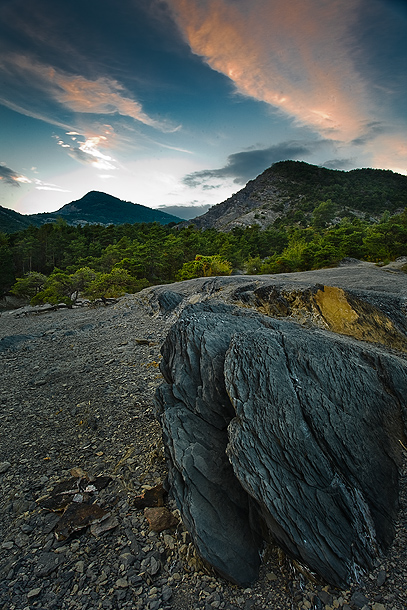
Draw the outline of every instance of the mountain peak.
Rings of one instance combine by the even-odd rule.
[[[279,219],[287,224],[309,224],[313,212],[322,202],[330,200],[339,215],[350,215],[379,217],[386,210],[393,213],[407,206],[407,176],[395,173],[389,170],[371,169],[357,169],[349,171],[335,170],[298,161],[287,160],[275,163],[256,178],[248,182],[246,186],[226,200],[212,207],[205,214],[187,222],[183,222],[181,226],[192,224],[200,228],[213,228],[224,231],[256,225],[264,229],[273,224]]]

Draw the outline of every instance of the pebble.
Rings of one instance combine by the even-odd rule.
[[[7,461],[5,461],[0,463],[0,474],[3,474],[7,472],[11,466],[11,463]]]

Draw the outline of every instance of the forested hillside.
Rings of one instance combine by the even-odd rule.
[[[38,227],[31,227],[10,235],[0,234],[0,283],[3,296],[11,289],[12,293],[33,299],[33,303],[65,301],[69,305],[80,292],[92,298],[136,291],[150,284],[164,283],[193,277],[230,274],[234,270],[251,274],[299,271],[334,265],[344,257],[352,257],[378,262],[385,262],[407,254],[407,209],[393,217],[386,211],[378,223],[352,216],[331,222],[331,202],[321,202],[313,211],[310,224],[304,227],[299,222],[289,225],[278,220],[264,231],[257,225],[245,228],[236,228],[229,232],[198,229],[192,226],[181,228],[153,224],[98,225],[70,226],[63,221]]]
[[[157,222],[161,224],[178,223],[181,219],[162,210],[152,208],[120,199],[99,191],[91,191],[78,200],[72,201],[54,212],[33,214],[21,214],[9,209],[0,206],[0,231],[7,233],[13,233],[32,225],[38,227],[44,224],[55,222],[62,218],[70,225],[102,224],[106,226],[111,224],[118,225],[127,223],[146,222]]]
[[[303,227],[311,223],[315,208],[323,202],[330,202],[329,209],[325,210],[325,219],[330,221],[354,215],[371,220],[377,220],[386,210],[393,214],[407,207],[407,177],[388,170],[368,169],[359,169],[348,171],[333,170],[299,161],[283,161],[274,164],[255,179],[248,182],[245,187],[225,201],[209,209],[207,213],[188,222],[200,228],[216,228],[220,230],[228,231],[236,227],[244,227],[255,223],[264,228],[279,219],[280,224],[300,223]]]

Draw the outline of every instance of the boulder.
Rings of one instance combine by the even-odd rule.
[[[246,587],[257,578],[260,564],[261,538],[251,523],[254,504],[235,477],[226,453],[228,438],[227,427],[235,413],[226,391],[223,372],[224,358],[237,324],[242,328],[255,329],[259,327],[259,315],[224,305],[215,306],[200,304],[185,310],[180,320],[170,331],[162,348],[163,358],[161,369],[166,381],[157,391],[156,402],[162,427],[169,468],[168,485],[201,556],[232,582]]]
[[[407,367],[404,359],[371,344],[318,329],[311,330],[292,322],[271,319],[250,309],[212,302],[187,307],[171,330],[164,344],[161,369],[165,379],[156,396],[169,468],[169,487],[199,552],[221,575],[245,587],[256,579],[260,562],[262,522],[266,524],[272,536],[287,553],[333,584],[343,586],[352,581],[361,569],[369,569],[377,556],[387,548],[393,538],[398,499],[398,466],[406,433],[407,414],[404,397],[407,391]]]
[[[404,397],[407,391],[407,367],[404,361],[379,349],[316,331],[312,332],[287,323],[277,330],[263,329],[247,333],[236,332],[225,360],[226,386],[237,414],[229,426],[229,443],[227,452],[236,476],[249,494],[257,500],[273,537],[288,554],[304,563],[331,583],[342,586],[354,580],[360,570],[372,568],[374,560],[388,547],[393,538],[398,505],[398,466],[401,461],[402,447],[398,439],[405,438],[407,415]]]

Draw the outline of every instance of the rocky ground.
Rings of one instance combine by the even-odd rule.
[[[379,561],[373,574],[363,575],[346,591],[340,591],[309,579],[275,547],[266,548],[260,578],[250,589],[243,590],[217,577],[200,562],[182,523],[160,532],[151,531],[143,509],[135,507],[135,498],[164,480],[166,473],[160,429],[154,415],[153,394],[161,378],[159,370],[160,346],[174,317],[160,314],[145,291],[139,295],[127,296],[108,306],[64,309],[38,314],[19,315],[15,312],[3,312],[0,317],[0,355],[2,375],[0,418],[1,433],[0,450],[0,610],[53,610],[140,609],[151,610],[268,609],[273,610],[351,608],[402,610],[407,608],[407,471],[403,471],[403,490],[397,535],[389,554]],[[94,525],[76,529],[75,521],[57,537],[61,513],[44,508],[44,502],[58,484],[68,480],[77,487],[82,501],[98,505],[106,513],[92,518]],[[86,488],[104,475],[104,489]],[[180,519],[176,507],[166,498],[166,506]]]

